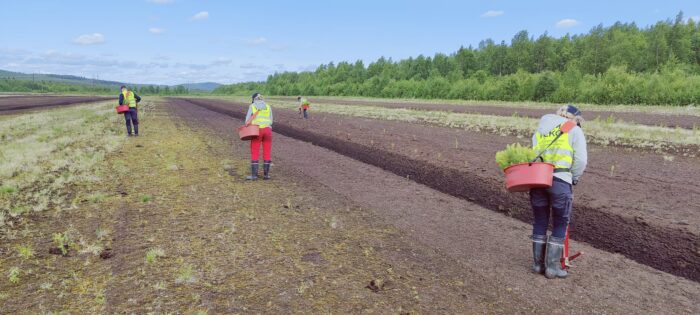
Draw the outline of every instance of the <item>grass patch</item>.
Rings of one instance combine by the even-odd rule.
[[[191,264],[187,264],[182,266],[178,272],[177,278],[176,279],[176,283],[194,283],[197,281],[195,273],[194,268]]]
[[[165,253],[163,249],[159,248],[150,248],[146,253],[146,262],[150,264],[155,263],[157,259],[165,256]]]
[[[120,123],[123,118],[114,114],[113,102],[100,102],[77,106],[35,112],[1,119],[0,128],[0,153],[0,180],[3,184],[0,188],[0,211],[4,210],[13,216],[18,216],[30,210],[38,212],[56,208],[68,208],[72,200],[65,200],[75,186],[93,184],[100,179],[94,170],[104,161],[105,155],[119,148],[124,141]],[[95,203],[104,199],[104,195],[97,193],[90,196],[89,200]]]

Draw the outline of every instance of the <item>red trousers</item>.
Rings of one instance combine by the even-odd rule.
[[[270,127],[267,128],[260,128],[258,137],[252,139],[250,143],[251,153],[251,161],[258,161],[259,159],[260,149],[261,143],[263,148],[263,161],[271,161],[272,132]]]

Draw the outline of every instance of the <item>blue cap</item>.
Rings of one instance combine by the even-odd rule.
[[[581,115],[581,111],[578,108],[571,104],[568,104],[567,107],[567,112],[572,114],[575,116],[579,116]]]
[[[261,94],[257,92],[253,94],[252,97],[252,102],[251,100],[252,104],[254,102],[256,97]]]

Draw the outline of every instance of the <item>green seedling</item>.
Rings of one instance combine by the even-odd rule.
[[[164,257],[165,253],[163,249],[159,248],[150,248],[146,253],[146,262],[150,264],[156,262],[157,258]]]
[[[146,203],[150,202],[152,200],[152,196],[150,195],[145,195],[141,197],[141,202]]]
[[[497,163],[502,170],[512,165],[528,162],[532,161],[537,155],[532,148],[523,146],[518,143],[514,143],[516,144],[507,145],[506,149],[501,151],[497,152],[495,158]]]
[[[63,233],[57,233],[53,234],[53,240],[61,252],[64,257],[68,254],[68,249],[72,246],[72,242],[67,232]]]
[[[12,267],[9,272],[8,274],[8,278],[11,283],[15,284],[19,282],[20,280],[21,270],[17,267]]]
[[[31,245],[21,245],[17,247],[18,254],[24,259],[29,259],[33,257],[34,255],[34,251]]]

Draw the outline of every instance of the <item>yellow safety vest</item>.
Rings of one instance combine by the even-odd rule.
[[[122,93],[123,96],[124,94],[124,103],[130,107],[131,108],[136,107],[137,105],[136,100],[132,91],[127,91],[126,94]]]
[[[259,111],[253,103],[251,106],[253,115],[256,115],[254,119],[252,120],[251,124],[260,126],[258,128],[268,128],[272,122],[271,118],[271,108],[267,103],[265,109]]]
[[[553,144],[552,142],[561,132],[562,124],[553,129],[547,134],[536,133],[537,143],[533,150],[539,153],[539,152],[543,152],[541,156],[542,160],[545,162],[551,163],[555,165],[555,172],[557,169],[561,172],[568,172],[573,163],[573,154],[574,150],[569,141],[569,137],[568,133],[563,133]]]

